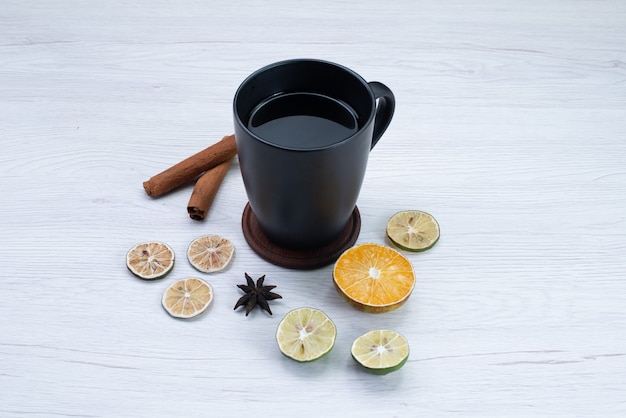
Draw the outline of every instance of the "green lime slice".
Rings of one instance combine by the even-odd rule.
[[[377,374],[387,374],[395,371],[401,368],[407,361],[409,354],[409,347],[408,342],[405,337],[395,331],[384,329],[382,330],[373,330],[355,339],[351,348],[351,353],[354,360],[370,372]]]
[[[277,329],[276,338],[280,351],[286,356],[299,362],[308,362],[317,360],[330,352],[334,345],[336,337],[336,327],[332,320],[323,312],[314,308],[304,307],[293,310],[286,314],[279,324]]]
[[[392,216],[388,221],[386,230],[389,240],[397,247],[406,251],[419,252],[427,250],[433,247],[439,239],[440,235],[439,225],[433,216],[425,212],[417,210],[409,210],[399,212]]]

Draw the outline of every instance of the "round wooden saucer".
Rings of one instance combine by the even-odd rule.
[[[335,262],[343,252],[354,245],[360,232],[361,222],[360,214],[356,206],[346,226],[337,238],[327,245],[321,248],[309,250],[295,250],[281,247],[275,244],[266,237],[248,203],[244,210],[242,218],[242,227],[244,236],[249,245],[257,254],[270,263],[283,267],[302,270],[319,268]]]

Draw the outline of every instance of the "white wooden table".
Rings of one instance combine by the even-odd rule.
[[[405,417],[427,416],[626,416],[626,2],[605,0],[347,1],[112,1],[104,2],[3,0],[0,13],[0,417],[320,416]],[[344,303],[332,286],[331,266],[311,271],[292,271],[264,262],[247,246],[239,225],[246,198],[237,162],[232,165],[205,222],[191,220],[185,211],[192,185],[155,200],[143,193],[142,181],[232,132],[231,101],[238,84],[251,72],[274,61],[299,57],[322,58],[349,66],[369,81],[384,81],[396,94],[397,110],[391,126],[372,154],[359,202],[363,225],[358,241],[383,243],[386,220],[399,209],[420,209],[432,213],[441,224],[442,240],[429,252],[408,255],[418,275],[417,287],[408,303],[397,311],[379,315],[360,313]],[[301,365],[281,355],[273,337],[284,313],[303,305],[323,309],[339,327],[334,351],[318,362]],[[394,328],[408,337],[412,350],[408,363],[398,372],[382,377],[365,373],[350,359],[351,340],[370,329]],[[204,316],[187,322],[170,318],[160,306],[161,293],[174,279],[201,276],[215,287],[215,302]],[[144,240],[162,240],[173,246],[179,258],[171,276],[149,283],[135,278],[124,267],[127,249]],[[197,273],[184,258],[188,242],[205,233],[223,234],[237,245],[231,268],[213,275]],[[245,272],[266,278],[284,298],[273,303],[273,317],[257,310],[247,317],[233,309]]]

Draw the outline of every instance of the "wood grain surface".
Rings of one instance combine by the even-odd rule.
[[[626,410],[626,2],[606,0],[344,1],[150,1],[2,0],[0,18],[0,417],[297,417],[417,417],[456,416],[495,417],[623,417]],[[370,81],[382,81],[394,91],[398,105],[391,126],[372,152],[358,205],[363,223],[358,241],[383,243],[386,220],[398,210],[421,209],[434,215],[441,225],[442,239],[431,251],[408,255],[417,274],[416,290],[403,308],[381,315],[364,314],[348,306],[333,289],[330,266],[311,271],[292,271],[266,263],[248,247],[241,231],[241,215],[247,201],[236,158],[204,222],[192,221],[185,212],[192,184],[154,200],[145,194],[141,182],[232,132],[232,98],[237,87],[250,72],[275,61],[300,57],[322,58],[346,65]],[[313,364],[297,364],[279,353],[274,337],[279,319],[291,309],[309,305],[325,311],[337,324],[338,336],[333,352]],[[400,371],[383,377],[364,373],[349,356],[351,341],[368,330],[385,327],[404,333],[412,347],[409,361]],[[176,279],[199,276],[213,284],[216,299],[206,314],[192,321],[174,320],[159,306],[163,290]],[[147,240],[164,240],[176,250],[177,264],[168,278],[148,283],[135,278],[125,268],[125,254],[134,244]],[[237,249],[228,270],[210,275],[196,272],[186,260],[186,246],[197,236],[213,232],[231,238]],[[273,315],[233,311],[245,273],[266,278],[284,298],[272,303]]]

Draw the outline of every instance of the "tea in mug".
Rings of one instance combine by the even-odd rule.
[[[358,123],[356,112],[348,105],[340,101],[321,94],[304,92],[296,93],[281,93],[273,96],[263,101],[252,110],[248,122],[248,129],[262,139],[277,146],[294,149],[311,149],[322,148],[342,141],[350,137],[358,131]]]

